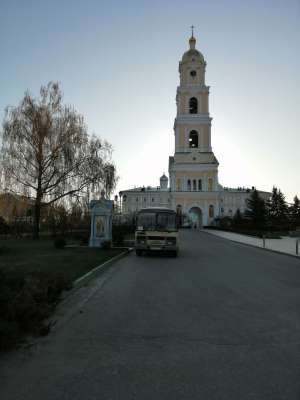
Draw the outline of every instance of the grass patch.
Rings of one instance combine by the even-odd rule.
[[[71,281],[73,281],[100,264],[120,253],[121,249],[109,249],[103,250],[98,248],[80,247],[67,247],[60,249],[55,248],[51,239],[41,239],[36,241],[31,239],[10,239],[0,241],[0,247],[4,247],[6,250],[0,253],[0,270],[12,277],[23,277],[28,274],[35,273],[50,275],[62,274]]]
[[[10,239],[0,241],[0,350],[6,350],[15,346],[25,334],[46,335],[50,329],[44,322],[52,313],[60,299],[62,291],[72,288],[72,282],[89,271],[111,258],[121,253],[122,249],[105,249],[82,247],[70,247],[56,248],[53,244],[53,240],[47,239],[42,239],[35,241],[31,239]]]

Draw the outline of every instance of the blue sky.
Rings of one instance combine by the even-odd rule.
[[[267,191],[277,184],[290,201],[297,192],[300,196],[300,4],[299,0],[236,1],[232,0],[213,1],[119,1],[74,0],[32,1],[0,0],[0,120],[7,105],[17,105],[27,88],[37,96],[39,87],[51,80],[60,82],[66,103],[71,104],[84,116],[90,132],[108,140],[114,147],[114,158],[120,178],[117,190],[143,185],[158,185],[159,176],[168,169],[168,156],[174,153],[173,123],[176,111],[175,104],[176,87],[179,83],[178,62],[188,47],[189,27],[194,23],[197,46],[207,61],[206,83],[210,86],[210,111],[212,120],[212,141],[213,149],[220,163],[219,172],[220,183],[226,186],[253,186]]]

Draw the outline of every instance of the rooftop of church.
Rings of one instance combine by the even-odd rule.
[[[162,188],[159,186],[151,187],[153,186],[141,186],[143,187],[138,187],[126,190],[124,190],[121,192],[119,193],[128,192],[156,192],[160,191],[163,192],[170,191],[170,188],[166,189],[168,190]]]
[[[140,187],[136,187],[131,189],[121,191],[120,193],[131,192],[131,193],[150,192],[157,192],[161,191],[162,192],[166,192],[171,191],[171,188],[165,189],[164,189],[159,186],[154,186],[156,187],[150,186],[144,186]],[[251,188],[247,187],[238,187],[234,188],[228,187],[222,187],[220,184],[220,190],[219,188],[218,192],[244,192],[248,193],[255,190],[255,188],[253,185]],[[268,193],[270,192],[266,192],[259,190],[259,192],[264,193]],[[186,190],[186,192],[191,192],[190,190]],[[204,189],[203,192],[205,192]]]

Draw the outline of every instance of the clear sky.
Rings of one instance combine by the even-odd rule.
[[[143,185],[158,185],[160,175],[168,170],[168,156],[174,153],[173,123],[176,111],[175,102],[176,88],[179,83],[178,63],[184,51],[188,50],[189,26],[195,25],[196,46],[203,53],[207,63],[206,83],[210,86],[210,111],[212,120],[212,147],[219,161],[219,182],[225,186],[255,186],[259,189],[270,191],[273,185],[279,186],[290,202],[296,193],[300,194],[300,0],[189,0],[110,1],[94,0],[0,0],[0,117],[2,121],[6,105],[17,105],[27,88],[37,96],[39,87],[51,80],[61,82],[65,103],[72,104],[84,116],[90,132],[108,140],[115,147],[113,156],[120,178],[117,191]]]

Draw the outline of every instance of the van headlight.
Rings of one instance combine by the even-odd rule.
[[[136,238],[138,244],[145,244],[146,242],[145,237],[143,236],[137,236],[137,240]]]
[[[168,238],[167,241],[167,245],[176,245],[176,238]]]

